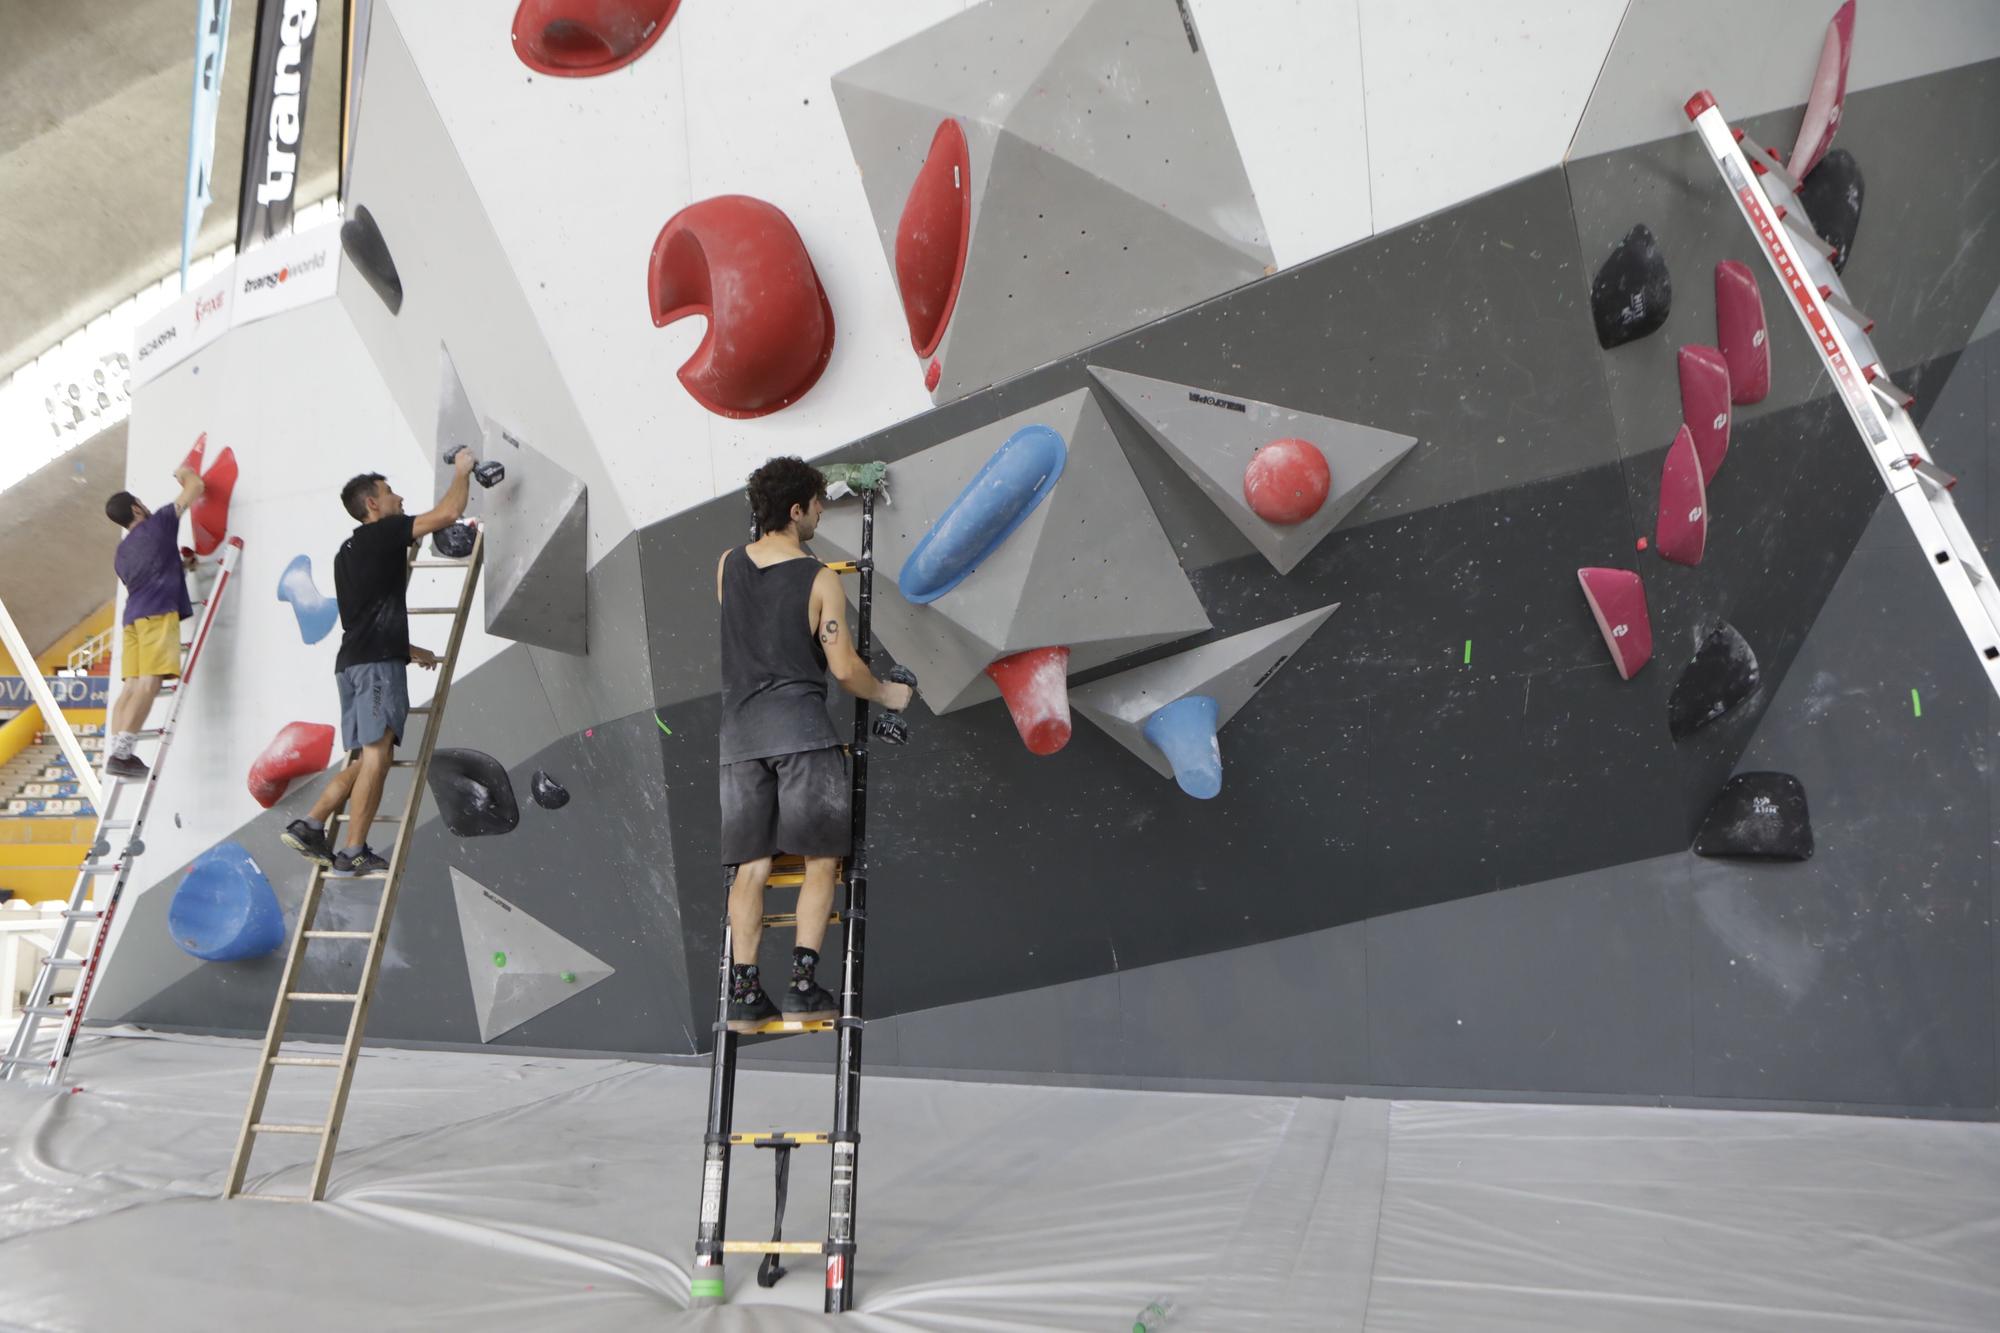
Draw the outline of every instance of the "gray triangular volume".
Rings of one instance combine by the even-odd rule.
[[[452,468],[442,461],[445,455],[461,445],[478,451],[483,443],[481,420],[473,408],[448,348],[440,342],[440,382],[433,462],[440,495],[451,484]]]
[[[1289,572],[1336,527],[1415,446],[1415,438],[1308,412],[1092,365],[1090,373],[1281,574]],[[1303,438],[1318,447],[1327,460],[1332,480],[1325,503],[1309,518],[1293,526],[1269,523],[1251,510],[1243,495],[1244,471],[1258,448],[1280,438]]]
[[[582,483],[565,469],[503,427],[488,420],[481,457],[504,464],[506,477],[487,493],[487,545],[486,628],[491,634],[572,654],[587,652],[587,493]]]
[[[1090,720],[1164,776],[1174,776],[1167,758],[1142,734],[1146,721],[1160,708],[1188,695],[1203,694],[1218,700],[1218,729],[1226,724],[1339,607],[1336,603],[1203,645],[1070,690],[1071,708]]]
[[[449,867],[476,1012],[482,1041],[490,1041],[613,974],[612,967],[454,867]]]

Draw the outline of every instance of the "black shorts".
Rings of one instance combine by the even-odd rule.
[[[810,857],[845,857],[851,846],[851,781],[847,759],[838,746],[720,765],[721,861],[729,866],[781,853]]]

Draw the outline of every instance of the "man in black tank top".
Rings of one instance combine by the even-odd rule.
[[[844,623],[845,595],[836,576],[806,550],[823,510],[825,483],[821,473],[795,457],[772,458],[749,478],[748,492],[760,537],[746,546],[726,551],[717,564],[717,592],[720,605],[722,698],[719,753],[723,862],[737,867],[729,898],[733,945],[731,992],[726,1018],[732,1031],[750,1031],[769,1019],[830,1020],[839,1016],[837,1000],[816,983],[814,972],[829,916],[839,861],[850,851],[850,776],[825,704],[828,671],[848,693],[900,712],[913,699],[910,686],[877,680],[860,657]],[[774,855],[783,852],[804,857],[791,980],[774,1006],[761,985],[757,963],[765,893]]]

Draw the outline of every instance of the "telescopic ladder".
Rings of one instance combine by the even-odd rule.
[[[164,720],[139,732],[139,739],[159,741],[146,777],[134,779],[106,775],[92,847],[80,867],[52,945],[42,965],[5,1056],[0,1058],[0,1081],[12,1076],[53,1086],[59,1082],[75,1046],[116,913],[136,861],[145,849],[144,830],[178,724],[182,705],[244,546],[238,537],[225,541],[212,583],[199,603],[203,609],[190,639],[181,645],[181,675],[159,691],[169,702]],[[91,922],[96,927],[85,954],[72,955],[78,927]],[[41,1023],[58,1021],[54,1043],[47,1051],[38,1050]],[[56,1003],[61,977],[75,972],[68,1005]],[[135,790],[138,804],[130,817],[121,817],[117,810]],[[108,894],[96,894],[93,889],[105,875],[112,878]],[[112,846],[114,833],[123,846],[114,856]]]
[[[439,735],[460,646],[484,556],[484,530],[479,531],[469,556],[462,559],[419,559],[420,543],[411,547],[410,570],[457,568],[465,575],[455,606],[409,606],[410,617],[452,616],[450,635],[430,704],[408,710],[426,721],[414,759],[394,759],[385,780],[401,771],[411,777],[398,814],[376,814],[375,822],[395,825],[395,838],[386,871],[357,875],[331,874],[325,866],[314,864],[297,917],[224,1190],[224,1196],[287,1202],[323,1200],[397,897],[424,792],[428,767]],[[250,1193],[243,1186],[258,1139],[267,1135],[315,1136],[319,1144],[305,1194]],[[272,1122],[263,1118],[276,1070],[282,1068],[326,1069],[335,1071],[324,1117],[315,1123]],[[344,1007],[348,1013],[346,1032],[338,1057],[297,1052],[283,1047],[293,1004]],[[321,941],[337,949],[359,943],[366,947],[355,991],[310,991],[297,989],[309,947]],[[319,929],[315,918],[330,883],[341,887],[374,885],[380,890],[370,930]],[[328,841],[338,847],[335,831],[348,817],[345,802],[327,822]],[[348,754],[346,767],[359,763],[359,751]]]
[[[1832,262],[1833,248],[1817,235],[1797,196],[1798,185],[1776,154],[1729,125],[1711,94],[1702,90],[1683,107],[1827,369],[1881,476],[1916,538],[1996,693],[2000,693],[2000,591],[1949,493],[1955,479],[1935,464],[1908,411],[1915,400],[1889,379],[1869,336],[1874,323],[1851,303]]]
[[[738,1034],[727,1028],[726,1015],[731,987],[732,931],[724,909],[709,1102],[691,1304],[708,1307],[725,1299],[723,1263],[728,1254],[761,1254],[758,1284],[769,1288],[787,1271],[778,1262],[781,1255],[822,1255],[825,1260],[824,1311],[846,1312],[853,1302],[862,1018],[862,992],[868,874],[865,832],[870,704],[856,699],[851,749],[851,850],[838,879],[843,898],[829,919],[843,934],[839,1019],[813,1022],[777,1018],[757,1026],[755,1034],[837,1033],[832,1131],[735,1132],[733,1126]],[[772,1240],[725,1239],[731,1148],[744,1146],[774,1151],[776,1206]],[[782,1230],[792,1149],[811,1146],[831,1148],[831,1177],[826,1238],[822,1241],[783,1241]],[[872,659],[873,490],[863,490],[859,560],[827,563],[836,573],[858,575],[855,645],[864,665]],[[803,861],[799,857],[778,857],[769,880],[770,888],[800,888],[804,881]],[[885,714],[873,730],[885,743],[900,744],[907,733],[899,718]],[[765,927],[796,924],[794,912],[763,915]],[[725,866],[725,900],[734,869]],[[914,681],[899,670],[888,678]]]

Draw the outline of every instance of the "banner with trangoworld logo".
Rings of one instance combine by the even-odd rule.
[[[237,245],[240,254],[285,231],[290,225],[295,202],[315,36],[322,6],[319,0],[260,0],[246,124]]]

